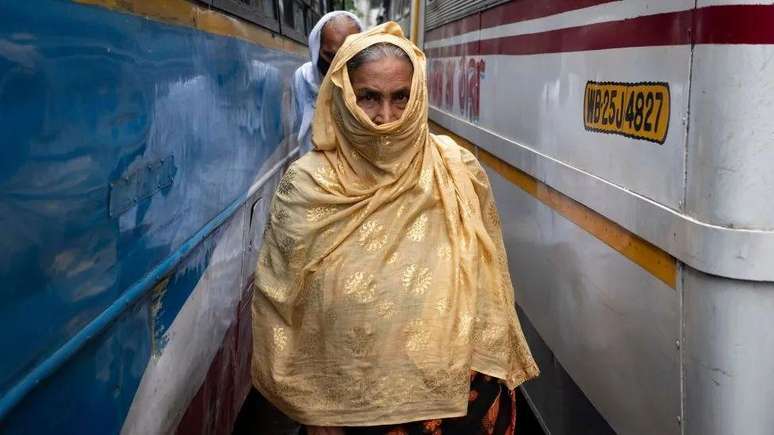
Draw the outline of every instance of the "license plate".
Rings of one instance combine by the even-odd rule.
[[[633,138],[645,140],[663,144],[667,136],[670,116],[670,95],[668,83],[658,82],[630,83],[606,82],[598,82],[590,81],[586,84],[584,96],[584,113],[583,117],[586,130],[596,132],[615,134]]]

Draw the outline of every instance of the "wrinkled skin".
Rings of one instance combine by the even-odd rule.
[[[387,57],[365,63],[350,74],[350,81],[357,99],[357,104],[377,126],[399,120],[409,100],[413,70],[411,63],[406,59],[391,57]]]

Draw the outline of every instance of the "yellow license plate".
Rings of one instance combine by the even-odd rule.
[[[670,116],[670,94],[668,84],[654,82],[634,83],[598,82],[589,81],[586,85],[584,96],[584,123],[586,130],[590,131],[615,134],[633,138],[642,139],[663,144],[667,136]]]

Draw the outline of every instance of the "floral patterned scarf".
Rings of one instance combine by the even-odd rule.
[[[364,33],[350,36],[338,52],[320,90],[313,128],[315,150],[292,164],[277,189],[258,262],[253,307],[253,382],[260,392],[285,413],[303,424],[322,426],[368,426],[464,415],[467,408],[470,370],[502,379],[510,389],[539,374],[517,320],[498,214],[487,177],[475,157],[448,137],[429,134],[424,54],[404,37],[397,23],[387,23]],[[380,42],[395,44],[407,53],[414,67],[410,98],[400,120],[377,126],[358,108],[345,63],[364,48]]]

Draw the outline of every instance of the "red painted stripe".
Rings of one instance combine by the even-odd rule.
[[[653,15],[529,34],[478,41],[481,55],[523,55],[598,50],[620,48],[697,44],[774,44],[774,5],[729,5]],[[468,43],[426,50],[429,57],[442,57],[457,56],[465,52],[467,46],[475,43]],[[694,37],[691,31],[694,21],[696,30]]]
[[[677,45],[690,43],[690,29],[692,21],[693,11],[676,12],[644,16],[628,20],[608,22],[537,33],[492,39],[481,41],[481,54],[494,54],[519,55],[597,50],[630,47]]]
[[[429,41],[447,38],[451,36],[467,33],[476,30],[480,29],[480,14],[476,13],[476,14],[468,16],[459,20],[446,24],[440,27],[427,32],[425,36],[425,41]]]
[[[425,40],[430,41],[447,38],[451,36],[469,32],[481,28],[486,28],[523,21],[546,17],[570,11],[623,0],[559,0],[545,1],[523,0],[515,0],[469,16],[432,30],[426,33]]]
[[[480,45],[482,41],[476,41],[472,42],[439,48],[434,48],[425,50],[426,54],[428,58],[454,57],[476,55],[480,54]]]
[[[505,4],[482,12],[481,28],[487,28],[512,23],[546,17],[574,10],[582,9],[606,3],[617,2],[622,0],[562,0],[544,1],[522,0],[520,1],[512,1]]]
[[[774,44],[774,6],[768,5],[730,5],[704,8],[697,10],[696,23],[696,32],[695,41],[699,44]]]

